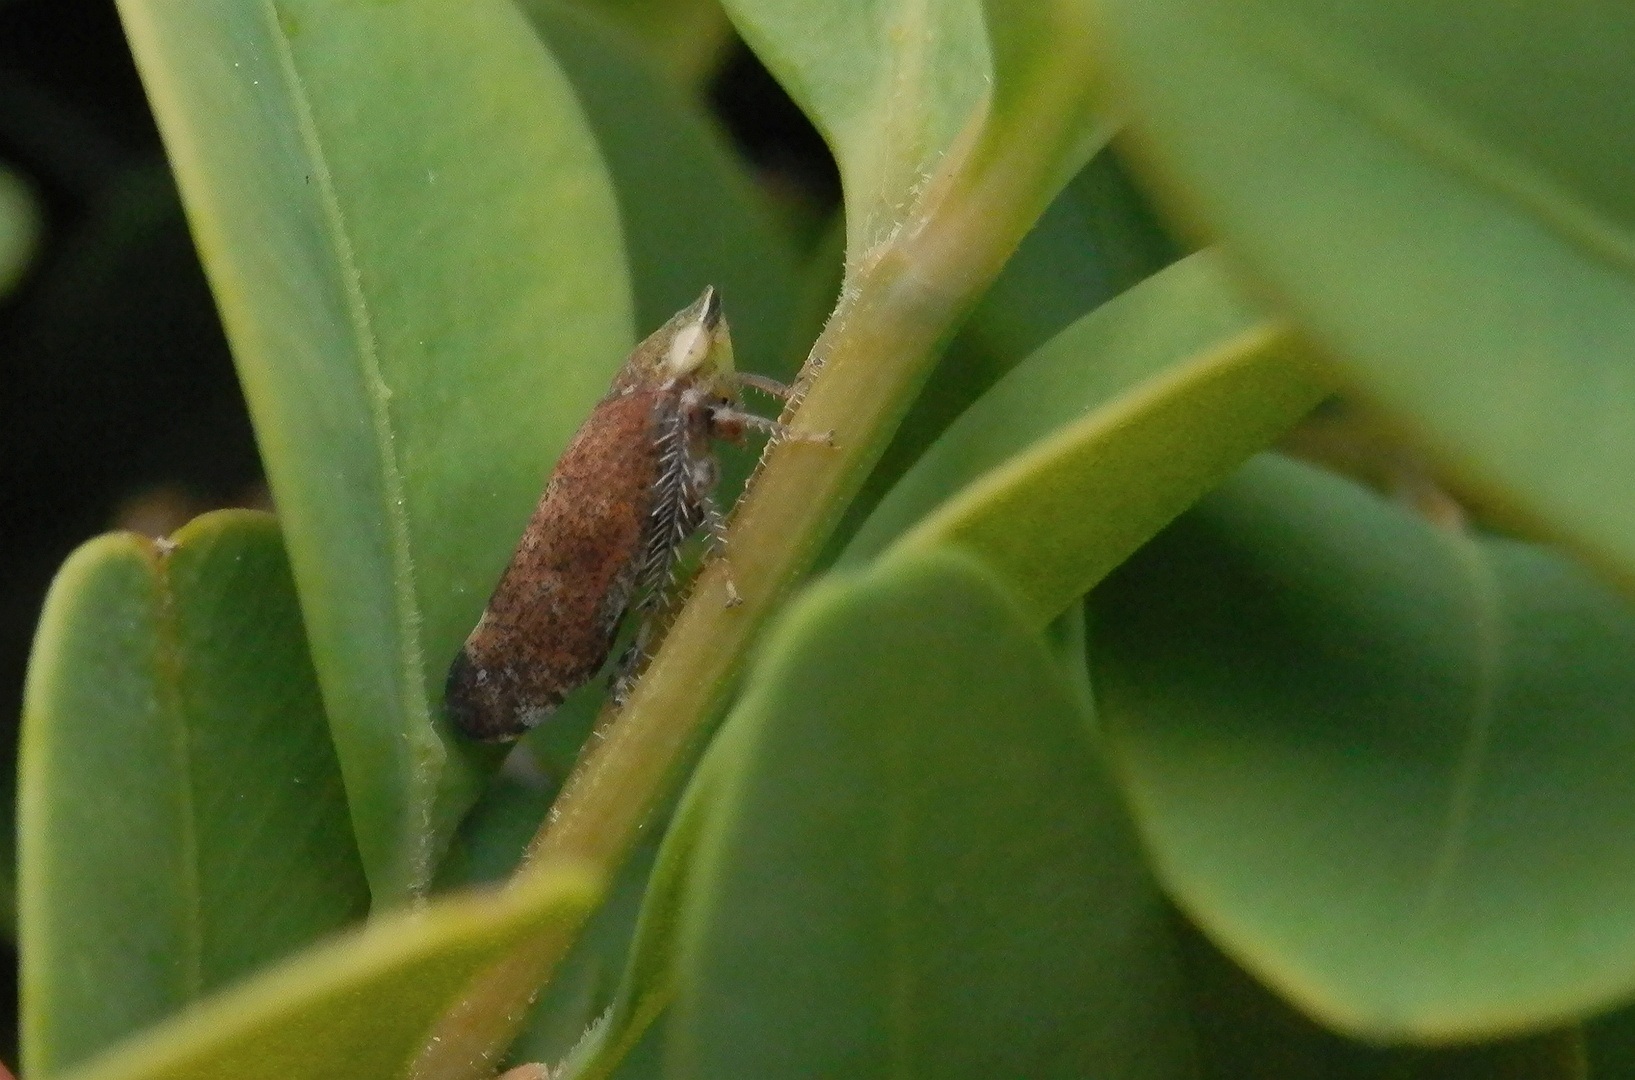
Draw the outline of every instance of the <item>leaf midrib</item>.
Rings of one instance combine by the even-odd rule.
[[[1491,555],[1481,542],[1466,534],[1437,530],[1444,541],[1453,569],[1460,571],[1466,580],[1471,646],[1469,657],[1471,677],[1468,714],[1463,743],[1453,764],[1442,821],[1417,913],[1421,931],[1429,940],[1435,936],[1434,924],[1449,897],[1461,865],[1466,861],[1476,798],[1488,757],[1499,705],[1506,637],[1502,614],[1502,587],[1494,568]]]
[[[173,1008],[200,999],[205,993],[204,960],[204,906],[200,868],[198,776],[193,749],[195,720],[182,687],[184,676],[179,612],[171,563],[175,548],[154,547],[149,554],[156,580],[155,656],[156,668],[155,690],[169,732],[177,777],[179,870],[177,896],[182,924],[183,955],[175,959],[181,978],[180,999]]]
[[[397,619],[398,684],[402,715],[420,720],[421,733],[429,728],[422,684],[423,659],[417,631],[423,620],[413,586],[414,570],[402,468],[397,456],[390,404],[391,392],[380,366],[379,346],[351,235],[303,78],[279,16],[277,0],[264,0],[261,8],[304,149],[311,164],[311,172],[346,302],[356,359],[362,371],[383,496],[381,515],[388,528],[388,555],[392,565],[392,597]],[[416,822],[429,819],[432,796],[424,769],[418,766],[407,780]],[[424,828],[413,833],[412,872],[416,882],[425,878],[429,856]],[[411,742],[422,742],[415,731],[408,731]],[[414,754],[416,762],[424,762],[425,754]]]

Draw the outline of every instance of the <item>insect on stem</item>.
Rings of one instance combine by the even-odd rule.
[[[765,432],[775,440],[832,443],[832,434],[803,433],[741,408],[739,389],[747,386],[787,402],[793,391],[774,379],[735,371],[730,333],[716,292],[712,287],[636,347],[558,461],[529,523],[481,618],[451,665],[444,694],[450,718],[462,733],[481,741],[512,741],[549,716],[571,692],[590,680],[604,667],[626,613],[635,606],[642,621],[614,679],[615,701],[621,701],[650,646],[655,617],[664,606],[682,545],[702,529],[718,558],[725,552],[725,518],[712,496],[720,474],[714,442],[742,442],[748,430]],[[728,607],[743,602],[728,576]]]

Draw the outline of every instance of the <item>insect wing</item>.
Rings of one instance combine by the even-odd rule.
[[[515,738],[550,714],[567,695],[593,677],[606,660],[619,624],[636,588],[655,491],[659,457],[654,428],[658,390],[638,387],[615,392],[597,406],[558,462],[540,502],[481,619],[452,665],[446,690],[449,715],[460,731],[477,740],[496,741]]]

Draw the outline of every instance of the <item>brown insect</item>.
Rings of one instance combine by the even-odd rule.
[[[739,408],[739,389],[747,385],[785,399],[790,391],[773,380],[734,371],[730,334],[715,290],[707,287],[701,297],[638,345],[559,460],[538,505],[481,618],[450,667],[444,696],[451,721],[468,737],[485,741],[513,740],[551,714],[570,692],[592,679],[606,663],[622,620],[634,602],[649,617],[661,602],[681,546],[702,527],[719,550],[725,522],[711,495],[719,474],[712,440],[741,442],[747,428],[787,436],[784,426]],[[615,681],[616,697],[641,657],[647,632],[645,622]]]

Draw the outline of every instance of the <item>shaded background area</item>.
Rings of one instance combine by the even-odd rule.
[[[0,736],[6,748],[5,909],[10,923],[12,760],[23,675],[38,608],[55,569],[79,541],[122,523],[163,531],[198,509],[256,498],[259,472],[254,444],[218,322],[112,2],[0,3],[0,164],[21,183],[36,227],[35,247],[0,305],[0,620]]]
[[[0,166],[18,180],[34,223],[34,248],[0,302],[0,655],[0,741],[4,748],[4,949],[11,950],[14,762],[22,682],[39,605],[58,565],[83,539],[121,524],[165,532],[200,508],[258,498],[259,470],[253,439],[217,317],[111,0],[11,0],[0,4]],[[8,955],[0,981],[0,1057],[16,1061],[15,959]]]

